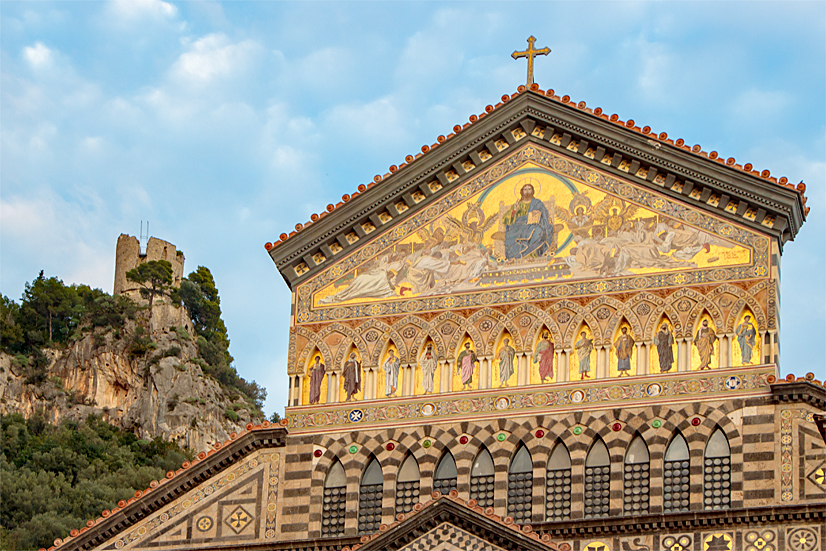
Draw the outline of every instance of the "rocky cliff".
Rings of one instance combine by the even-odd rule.
[[[130,320],[123,331],[91,332],[62,349],[46,349],[45,377],[32,384],[23,359],[0,353],[0,413],[20,412],[27,417],[41,409],[53,423],[65,418],[80,419],[94,413],[111,423],[133,431],[141,438],[150,439],[159,436],[195,451],[205,451],[213,442],[224,441],[231,432],[240,432],[248,422],[262,420],[240,394],[225,389],[201,370],[205,363],[200,357],[196,338],[186,315],[180,315],[180,309],[156,303],[150,330],[143,319]]]

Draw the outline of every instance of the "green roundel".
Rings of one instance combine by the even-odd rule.
[[[573,432],[576,436],[577,435],[581,434],[583,430],[582,427],[578,426],[577,426],[573,428]]]
[[[358,450],[358,447],[355,445],[353,445],[349,447],[349,451],[351,454],[355,454]]]
[[[502,433],[500,433],[497,435],[497,439],[500,443],[501,442],[505,441],[507,437],[506,434]]]
[[[431,442],[428,438],[428,440],[424,440],[422,444],[424,448],[428,448],[431,446]]]
[[[660,428],[662,425],[662,421],[658,419],[656,419],[652,422],[652,426],[655,428]]]

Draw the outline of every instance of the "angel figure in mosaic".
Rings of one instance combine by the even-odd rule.
[[[344,384],[344,388],[346,395],[346,401],[351,401],[354,395],[360,391],[361,387],[361,366],[356,357],[355,353],[351,352],[347,362],[345,362],[342,373]]]
[[[594,224],[593,217],[593,209],[591,201],[584,192],[575,194],[569,204],[568,210],[561,208],[555,209],[555,215],[556,219],[564,223],[573,236],[576,242],[590,238],[590,233]]]
[[[752,363],[752,356],[756,342],[756,330],[751,321],[751,316],[747,315],[744,318],[743,322],[736,327],[735,332],[741,351],[742,363],[747,364]]]
[[[595,206],[593,215],[596,222],[604,225],[609,235],[618,233],[626,221],[630,221],[638,210],[637,206],[626,202],[616,197],[607,196]]]
[[[716,332],[710,327],[707,319],[702,321],[702,325],[698,330],[694,340],[694,343],[698,351],[700,358],[700,363],[699,370],[711,369],[710,363],[714,352],[714,346],[717,340]]]
[[[462,214],[461,221],[447,214],[447,220],[460,234],[463,242],[468,243],[481,244],[484,234],[497,222],[497,218],[494,216],[486,220],[486,216],[478,203],[468,202],[466,211]]]
[[[515,349],[510,344],[510,339],[505,338],[503,342],[503,346],[500,350],[499,355],[500,387],[508,387],[508,381],[514,373],[514,367]]]
[[[475,353],[471,348],[471,342],[466,342],[464,346],[464,350],[460,353],[457,359],[457,370],[461,378],[463,387],[462,390],[470,390],[475,366],[479,363],[479,361]]]
[[[422,383],[425,394],[433,393],[434,379],[437,366],[437,361],[434,353],[432,344],[428,343],[424,353],[421,358],[419,364],[422,371]]]

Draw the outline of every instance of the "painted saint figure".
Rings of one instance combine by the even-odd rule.
[[[541,340],[537,345],[533,358],[533,363],[539,363],[539,369],[540,383],[544,383],[546,378],[553,378],[554,345],[549,339],[549,332],[543,331]]]
[[[550,220],[548,210],[542,201],[534,197],[535,190],[532,184],[524,184],[520,190],[521,198],[508,209],[504,215],[502,222],[505,227],[505,251],[507,259],[519,259],[529,257],[538,257],[552,252],[553,225]]]
[[[385,374],[386,387],[385,396],[389,397],[391,396],[395,396],[398,384],[398,378],[400,366],[400,362],[399,358],[395,356],[394,350],[391,348],[388,352],[389,356],[383,366]]]
[[[500,387],[506,387],[508,381],[514,373],[514,367],[513,363],[515,355],[515,349],[509,345],[510,340],[505,337],[503,345],[499,353]]]
[[[735,330],[736,337],[740,347],[742,360],[743,364],[748,364],[752,363],[752,356],[756,341],[755,337],[757,333],[755,328],[751,321],[751,316],[746,315],[742,323],[737,326]]]
[[[591,354],[594,349],[593,343],[593,339],[587,338],[587,334],[584,331],[580,333],[580,339],[574,344],[574,348],[576,349],[579,361],[579,372],[582,380],[589,378],[588,374],[591,369]]]
[[[355,352],[351,352],[348,360],[344,365],[342,373],[344,381],[344,389],[347,396],[345,401],[351,401],[354,395],[360,391],[361,387],[361,364],[357,361]]]
[[[315,356],[315,363],[310,368],[310,383],[309,404],[316,404],[319,402],[321,393],[321,387],[326,371],[325,365],[320,362],[321,358],[320,356]]]
[[[708,319],[702,321],[702,325],[695,336],[694,343],[697,348],[700,358],[700,370],[707,369],[711,369],[710,365],[712,356],[714,352],[714,347],[717,337],[713,329],[709,326]]]
[[[634,339],[628,333],[628,327],[621,327],[621,334],[615,341],[614,346],[618,361],[618,376],[629,376],[631,367],[631,362],[632,354],[635,343]]]
[[[470,390],[475,366],[479,361],[475,353],[471,348],[471,342],[466,342],[464,346],[465,349],[459,354],[457,361],[457,370],[461,377],[463,387],[462,390]]]
[[[660,331],[657,333],[655,341],[658,355],[660,368],[662,373],[669,372],[674,362],[673,351],[674,338],[667,324],[662,324]]]
[[[422,383],[425,394],[433,392],[434,379],[437,366],[437,362],[433,351],[432,344],[428,343],[425,351],[420,360],[420,365],[422,372]]]

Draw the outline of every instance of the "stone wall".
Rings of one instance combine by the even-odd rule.
[[[153,237],[149,238],[145,251],[141,254],[139,241],[136,237],[125,234],[121,234],[118,239],[116,249],[116,261],[113,294],[124,294],[138,301],[142,300],[139,293],[140,286],[126,279],[126,272],[135,268],[141,264],[151,261],[166,260],[171,263],[173,272],[173,285],[179,287],[183,276],[185,259],[183,253],[177,250],[175,245],[163,240]]]

